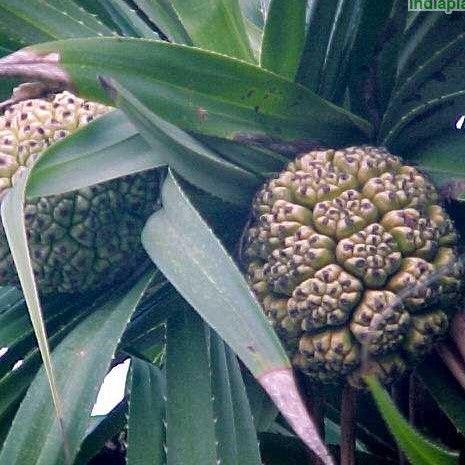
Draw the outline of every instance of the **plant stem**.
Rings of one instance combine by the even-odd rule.
[[[344,387],[342,395],[341,410],[341,434],[340,457],[340,465],[355,465],[355,449],[356,433],[355,428],[357,395],[355,389],[347,383]]]

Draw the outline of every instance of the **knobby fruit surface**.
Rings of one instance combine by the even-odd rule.
[[[463,273],[463,267],[457,255],[457,234],[451,219],[439,203],[437,190],[416,168],[403,165],[400,159],[382,148],[363,146],[334,150],[316,150],[302,155],[288,165],[285,170],[265,184],[254,199],[250,221],[244,233],[241,254],[248,281],[272,324],[284,342],[295,366],[313,378],[326,382],[347,380],[357,387],[362,385],[361,375],[367,371],[374,372],[384,383],[390,383],[428,352],[439,338],[446,333],[451,312],[459,299]]]
[[[154,211],[159,191],[158,173],[154,170],[120,178],[65,194],[36,198],[27,202],[25,208],[25,218],[32,262],[39,288],[42,293],[73,293],[100,288],[129,278],[134,271],[146,258],[140,242],[140,233],[147,218]],[[26,100],[9,107],[0,118],[0,198],[3,198],[23,170],[33,164],[46,148],[102,115],[110,111],[110,107],[80,99],[67,91],[41,99]],[[0,285],[19,283],[3,227],[0,227]]]

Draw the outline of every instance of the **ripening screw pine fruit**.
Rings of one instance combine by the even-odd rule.
[[[27,201],[25,208],[26,225],[32,262],[39,289],[43,293],[73,293],[100,288],[128,278],[145,259],[145,253],[140,242],[140,234],[146,220],[154,210],[159,192],[158,172],[151,171],[124,177],[68,193],[38,198]],[[25,100],[9,107],[0,118],[0,199],[8,191],[25,167],[30,167],[42,152],[57,141],[67,136],[96,118],[110,111],[110,107],[80,99],[67,91],[40,99]],[[10,284],[17,285],[18,279],[3,227],[0,227],[0,285]]]
[[[403,165],[399,159],[381,147],[361,146],[342,149],[321,149],[304,154],[289,164],[285,170],[265,184],[254,199],[250,221],[244,233],[241,254],[248,280],[269,319],[284,343],[296,367],[315,379],[325,382],[347,381],[358,387],[363,385],[361,375],[368,370],[377,374],[380,380],[387,384],[398,378],[406,369],[424,356],[447,330],[449,318],[460,295],[464,269],[457,255],[457,234],[451,219],[440,205],[435,187],[414,167]]]

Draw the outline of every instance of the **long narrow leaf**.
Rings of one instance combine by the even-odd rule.
[[[140,18],[135,10],[130,7],[122,0],[97,0],[106,10],[123,35],[130,37],[142,37],[155,39],[159,39],[159,35],[154,31]]]
[[[260,68],[228,57],[194,48],[144,39],[116,38],[76,39],[39,45],[0,59],[0,75],[22,75],[28,79],[65,80],[82,94],[92,99],[108,101],[98,82],[98,76],[110,76],[126,88],[148,108],[167,121],[182,128],[205,134],[231,139],[238,137],[238,133],[264,133],[284,139],[316,139],[325,144],[343,145],[354,142],[365,140],[371,128],[365,121],[321,99],[301,86]]]
[[[0,416],[5,414],[11,407],[15,403],[22,398],[41,365],[41,356],[39,351],[34,344],[28,344],[27,341],[23,341],[11,345],[7,353],[1,358],[2,365],[9,363],[9,368],[7,373],[2,373],[2,377],[0,381]],[[49,333],[48,343],[52,349],[81,321],[85,318],[88,313],[84,311],[65,321],[54,321],[55,325],[48,325]],[[13,364],[21,359],[21,366],[13,370]]]
[[[4,37],[7,42],[19,46],[23,46],[43,41],[66,38],[77,37],[110,36],[114,34],[112,30],[106,27],[92,15],[79,8],[70,0],[0,0],[0,38]]]
[[[256,176],[224,160],[193,137],[184,131],[160,118],[148,109],[128,91],[114,81],[104,80],[105,85],[116,105],[120,107],[134,124],[159,158],[194,185],[223,199],[232,203],[248,204],[260,181]]]
[[[166,462],[164,448],[165,442],[165,430],[164,426],[165,416],[166,380],[158,368],[133,356],[131,364],[128,393],[129,397],[128,436],[127,465],[162,465]]]
[[[415,374],[434,398],[442,410],[461,434],[465,434],[465,395],[464,390],[441,360],[437,357],[431,356],[426,362],[421,364],[415,371]]]
[[[405,30],[407,11],[404,0],[394,0],[392,10],[384,30],[382,49],[378,59],[378,69],[379,103],[383,114],[390,103],[393,91],[397,84],[398,62],[398,57],[404,41],[403,31]]]
[[[374,111],[379,112],[377,97],[376,95],[369,95],[369,92],[374,93],[379,92],[378,85],[380,79],[382,79],[379,68],[379,56],[380,50],[384,45],[383,35],[386,33],[387,22],[393,6],[393,0],[387,0],[382,2],[365,2],[357,36],[352,53],[349,68],[350,106],[353,111],[361,115],[370,115]],[[378,113],[375,117],[379,118]]]
[[[162,208],[149,219],[142,235],[142,242],[148,253],[160,269],[180,292],[202,316],[223,338],[244,361],[255,374],[281,367],[288,367],[289,363],[285,352],[238,268],[204,221],[195,210],[190,201],[173,175],[169,174],[162,188]],[[187,266],[191,273],[184,273]]]
[[[235,354],[226,346],[213,330],[210,335],[210,344],[214,406],[217,418],[216,429],[218,444],[218,456],[222,463],[233,465],[261,465],[262,462],[260,456],[257,437],[249,404]]]
[[[27,240],[24,211],[25,193],[28,172],[26,171],[20,176],[15,185],[8,193],[1,203],[1,218],[8,242],[24,295],[33,327],[38,343],[39,349],[43,359],[46,376],[59,426],[62,427],[63,415],[61,394],[57,385],[56,376],[52,362],[38,291],[36,284]],[[64,443],[65,459],[69,461],[65,432],[60,427],[59,431],[61,439]]]
[[[226,346],[226,361],[229,373],[233,409],[234,413],[234,424],[236,433],[238,460],[238,465],[245,464],[256,464],[260,465],[260,455],[257,438],[257,433],[254,424],[252,413],[236,355]]]
[[[170,0],[134,0],[134,2],[153,24],[157,26],[170,41],[179,44],[192,45],[192,42],[179,17]]]
[[[416,108],[429,102],[434,102],[444,96],[453,94],[463,90],[463,70],[465,33],[462,33],[440,50],[432,54],[430,58],[402,83],[394,92],[384,118],[382,129],[382,136],[386,137],[399,120]]]
[[[331,101],[339,101],[343,95],[347,82],[347,70],[363,12],[364,0],[339,0],[335,13],[324,60],[321,70],[317,94]]]
[[[433,53],[443,48],[463,32],[465,25],[465,18],[463,14],[457,13],[449,15],[444,15],[433,12],[423,12],[415,21],[406,33],[405,43],[401,51],[399,58],[399,82],[404,82],[407,77],[418,70],[420,66],[430,59]]]
[[[284,2],[280,0],[273,0],[270,5],[265,26],[261,54],[260,65],[265,68],[291,80],[295,80],[305,42],[307,0],[288,0]]]
[[[170,0],[173,6],[177,12],[194,45],[209,50],[215,51],[230,56],[253,62],[254,58],[249,44],[243,19],[238,0]]]
[[[324,63],[334,19],[338,5],[338,0],[315,0],[311,3],[310,8],[306,41],[297,79],[297,81],[301,83],[311,90],[317,92],[320,83],[321,73]]]
[[[64,444],[59,432],[60,427],[53,410],[46,374],[42,369],[33,382],[16,416],[8,436],[0,453],[0,465],[61,465],[72,462],[84,437],[89,421],[91,411],[115,350],[126,326],[152,276],[148,273],[137,283],[125,297],[115,299],[96,311],[77,327],[58,347],[53,354],[54,365],[57,370],[57,385],[63,399],[63,426],[67,440],[68,457],[66,457]]]
[[[442,95],[438,98],[429,101],[412,109],[397,122],[392,127],[384,137],[383,142],[386,146],[394,145],[400,137],[401,133],[408,129],[411,123],[418,122],[429,126],[427,119],[422,117],[425,113],[429,118],[437,112],[441,113],[440,117],[444,115],[443,109],[455,116],[457,114],[455,110],[450,111],[452,106],[455,106],[456,104],[465,100],[465,89],[450,94]],[[445,127],[451,127],[455,121],[452,118],[444,122]],[[407,138],[412,138],[414,134],[407,134]]]
[[[261,29],[264,27],[265,20],[264,7],[266,2],[262,0],[238,0],[244,17]]]
[[[167,465],[189,464],[194,465],[217,464],[217,452],[215,430],[215,419],[213,407],[210,370],[207,345],[207,334],[205,325],[198,315],[185,305],[185,310],[178,315],[168,321],[166,374],[167,378],[167,415],[166,419],[167,427],[166,433],[167,439]]]
[[[88,12],[92,14],[96,19],[103,23],[112,30],[116,32],[117,26],[113,22],[107,11],[97,2],[94,0],[73,0],[79,7],[84,9]]]
[[[27,187],[27,198],[31,198],[58,194],[75,190],[112,179],[161,166],[164,164],[156,155],[123,113],[117,110],[101,117],[75,132],[64,139],[53,144],[43,153],[31,172]]]
[[[397,409],[388,394],[382,387],[377,379],[372,376],[367,376],[365,379],[378,406],[391,432],[394,436],[399,445],[413,465],[458,465],[458,454],[445,449],[429,441],[416,431],[403,417]]]
[[[186,299],[219,334],[238,355],[265,387],[301,437],[322,459],[327,464],[333,463],[316,432],[315,426],[308,415],[298,394],[289,361],[282,346],[263,313],[242,275],[224,248],[193,207],[173,175],[169,174],[162,188],[162,208],[149,219],[142,235],[142,243],[154,262]]]

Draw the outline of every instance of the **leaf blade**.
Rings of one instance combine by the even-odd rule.
[[[57,60],[55,68],[45,59],[46,65],[39,76],[24,60],[24,52],[0,59],[0,75],[27,74],[28,79],[56,79],[57,75],[62,76],[64,71],[80,94],[92,99],[109,102],[97,81],[97,76],[110,76],[131,92],[148,108],[167,121],[185,130],[234,140],[241,133],[263,133],[283,139],[314,139],[337,146],[366,139],[371,129],[368,123],[356,116],[321,99],[303,87],[282,78],[253,65],[213,53],[185,46],[144,39],[122,38],[88,38],[41,44],[27,50],[38,63],[55,51]],[[129,66],[127,56],[133,56]]]
[[[113,80],[103,80],[104,84],[114,100],[116,105],[120,107],[139,130],[141,134],[151,146],[153,151],[158,154],[161,161],[170,166],[184,178],[197,187],[229,202],[239,204],[248,204],[259,183],[259,179],[252,174],[222,159],[206,146],[186,132],[160,118],[146,107],[130,92]]]
[[[26,191],[27,199],[43,196],[54,195],[75,190],[112,179],[162,166],[163,162],[158,158],[121,111],[115,110],[93,121],[64,139],[53,144],[45,150],[31,172]]]
[[[166,380],[158,368],[136,357],[132,357],[129,386],[128,446],[127,453],[127,465],[140,465],[144,464],[159,465],[164,465],[164,449],[165,433],[163,423],[166,414],[165,412]]]
[[[439,447],[426,439],[412,428],[398,411],[393,402],[387,393],[381,386],[378,380],[372,376],[366,376],[365,380],[385,420],[396,440],[413,465],[458,465],[458,454]]]
[[[130,7],[122,0],[97,0],[107,12],[113,21],[118,27],[122,34],[129,37],[136,37],[158,39],[161,37],[154,31],[140,18],[135,10]]]
[[[162,189],[162,208],[149,219],[142,233],[142,242],[148,254],[170,281],[212,328],[216,330],[264,386],[308,446],[327,464],[333,464],[332,460],[318,435],[316,428],[299,396],[288,358],[279,340],[271,327],[243,277],[231,258],[193,207],[173,175],[169,173]],[[184,273],[185,267],[190,269],[191,273]],[[182,228],[183,224],[189,224],[189,229]],[[170,238],[177,237],[175,245]]]
[[[185,463],[196,465],[213,464],[217,462],[215,428],[209,362],[207,354],[207,335],[206,328],[199,316],[184,304],[184,309],[177,317],[168,319],[167,334],[167,360],[166,365],[167,387],[167,428],[166,432],[167,442],[167,465],[174,465]]]
[[[289,0],[285,2],[278,0],[273,0],[270,5],[267,16],[261,51],[260,65],[265,68],[293,81],[295,79],[298,69],[305,42],[306,23],[305,18],[307,6],[307,0]]]
[[[70,462],[76,455],[80,444],[84,437],[91,411],[117,345],[134,310],[151,278],[151,273],[146,273],[125,297],[114,299],[87,318],[59,344],[53,355],[54,366],[57,367],[57,385],[64,399],[63,408],[66,414],[63,418],[63,424],[68,442],[68,450]],[[34,380],[16,416],[5,443],[0,453],[0,464],[60,465],[64,463],[63,443],[57,432],[60,427],[51,408],[51,401],[45,374],[42,369]],[[82,378],[87,380],[85,387],[81,388]],[[31,448],[31,441],[35,441],[35,446]]]
[[[32,0],[0,0],[0,18],[2,18],[2,25],[0,29],[0,37],[5,37],[8,43],[12,43],[17,47],[49,40],[77,37],[110,36],[114,34],[112,30],[105,26],[93,16],[84,10],[80,9],[70,0],[50,0],[46,1]]]
[[[192,45],[192,41],[184,27],[176,11],[170,1],[166,0],[134,0],[135,3],[141,11],[143,11],[150,21],[158,27],[171,41],[179,44]]]
[[[225,55],[238,58],[246,61],[253,62],[254,60],[246,32],[244,23],[238,0],[170,0],[173,6],[192,40],[194,45],[209,50],[215,51]]]

